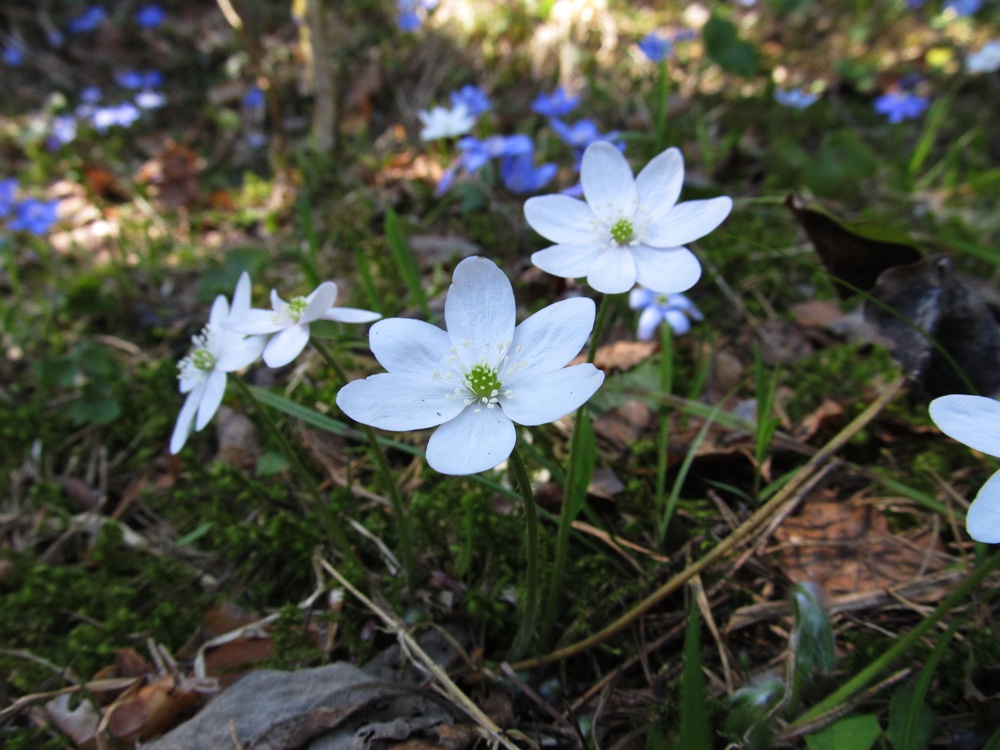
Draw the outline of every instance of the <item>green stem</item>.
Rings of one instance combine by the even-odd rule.
[[[328,503],[323,500],[312,477],[299,456],[267,409],[256,398],[248,386],[239,378],[232,378],[244,399],[255,407],[266,428],[279,442],[286,457],[299,478],[300,482],[308,491],[327,529],[337,546],[352,565],[359,569],[363,569],[361,562],[350,543],[342,527],[333,516]]]
[[[521,658],[530,646],[534,635],[538,617],[539,589],[539,530],[538,513],[528,474],[519,450],[516,445],[511,454],[509,462],[524,502],[526,529],[526,593],[521,611],[519,628],[507,659],[514,660]]]
[[[666,55],[660,64],[657,84],[655,122],[655,149],[658,153],[666,147],[666,135],[667,109],[669,82],[668,69],[668,60]]]
[[[544,641],[548,639],[549,632],[554,621],[565,573],[569,537],[576,509],[581,508],[583,503],[575,501],[579,493],[586,493],[586,481],[582,488],[576,486],[574,479],[579,458],[579,426],[585,415],[585,405],[581,405],[576,412],[574,423],[574,431],[571,438],[565,478],[564,493],[556,539],[552,573],[542,621],[541,636]],[[611,304],[609,295],[604,295],[598,308],[587,359],[590,364],[594,362],[604,324]]]
[[[415,594],[415,564],[409,526],[405,507],[387,460],[379,446],[376,434],[369,425],[358,422],[369,443],[371,454],[374,460],[384,488],[390,499],[395,517],[400,549],[406,574],[408,591],[412,600]],[[313,347],[333,370],[339,381],[339,387],[346,385],[348,381],[347,375],[327,349],[313,338]]]
[[[661,401],[659,412],[660,421],[657,448],[657,468],[654,503],[658,516],[657,539],[661,544],[665,536],[669,519],[665,499],[665,489],[668,459],[669,425],[669,410],[665,401]],[[665,319],[660,325],[661,341],[661,359],[660,378],[661,393],[668,396],[672,391],[673,360],[672,343],[672,328]]]
[[[987,575],[1000,566],[1000,551],[997,551],[973,572],[967,579],[937,606],[933,612],[904,636],[898,640],[884,653],[840,688],[797,718],[790,726],[795,727],[805,724],[821,716],[842,703],[863,688],[881,672],[902,655],[917,641],[923,637],[957,604],[982,582]]]

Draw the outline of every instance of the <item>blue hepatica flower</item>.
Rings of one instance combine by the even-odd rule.
[[[531,107],[533,111],[543,116],[553,118],[563,117],[573,111],[580,103],[580,96],[569,96],[564,87],[560,86],[550,95],[540,94],[533,100]]]
[[[549,122],[550,126],[565,143],[580,152],[593,143],[600,141],[613,141],[619,137],[618,131],[613,131],[606,134],[602,134],[595,123],[591,119],[584,118],[571,125],[564,122],[558,118],[552,118]]]
[[[138,93],[134,98],[135,105],[142,109],[154,109],[164,106],[166,102],[166,98],[163,93],[147,89]]]
[[[130,102],[124,102],[117,105],[95,108],[91,117],[91,123],[98,132],[103,133],[109,128],[114,126],[128,128],[141,116],[140,110]]]
[[[25,231],[38,236],[46,234],[57,219],[58,200],[46,201],[41,201],[34,199],[26,199],[14,206],[14,217],[8,224],[8,228],[12,231]]]
[[[73,141],[77,135],[77,122],[75,117],[71,115],[58,115],[52,119],[49,129],[49,133],[46,144],[49,149],[54,151],[60,147]]]
[[[142,28],[153,29],[162,25],[166,17],[166,13],[161,6],[153,4],[149,4],[140,8],[134,15],[134,19],[137,25]]]
[[[484,91],[479,87],[472,84],[468,84],[450,93],[450,99],[453,107],[464,106],[470,115],[476,117],[490,110],[492,106],[490,100]]]
[[[819,99],[818,95],[807,91],[804,86],[794,89],[786,90],[780,89],[776,89],[774,93],[775,100],[780,104],[787,107],[795,109],[804,109],[815,103]]]
[[[0,179],[0,218],[5,218],[9,216],[16,202],[16,195],[19,184],[16,178]]]
[[[973,15],[979,11],[983,4],[983,0],[949,0],[945,4],[944,11],[950,11],[959,17],[965,17]]]
[[[92,31],[99,27],[107,15],[106,11],[101,6],[90,6],[80,15],[70,20],[67,25],[67,30],[71,33],[83,33]]]
[[[653,31],[637,43],[640,49],[651,62],[658,63],[673,55],[673,42],[671,39],[657,31]]]
[[[891,124],[897,124],[906,119],[917,119],[925,112],[929,105],[929,99],[910,92],[898,91],[887,93],[877,98],[874,103],[874,108],[876,112],[885,116]]]
[[[532,153],[533,145],[529,136],[520,134],[510,136],[497,135],[481,140],[471,136],[461,138],[457,144],[462,153],[460,160],[461,165],[470,173],[476,173],[489,159],[510,157],[526,153]]]
[[[162,72],[155,70],[140,72],[132,70],[126,70],[115,74],[115,82],[122,88],[131,90],[148,89],[158,88],[163,85],[164,79]]]
[[[537,192],[546,186],[556,175],[558,167],[553,163],[545,163],[536,167],[534,163],[534,157],[533,150],[504,158],[501,162],[501,178],[505,187],[513,193],[522,194]]]
[[[419,29],[422,23],[422,18],[428,11],[432,10],[437,6],[438,0],[398,0],[397,4],[398,10],[397,24],[402,31],[409,32],[413,32]]]
[[[18,67],[23,64],[24,54],[24,50],[20,43],[13,42],[4,48],[2,55],[2,60],[4,64],[10,67]]]
[[[644,341],[651,341],[662,322],[666,322],[676,335],[684,335],[690,331],[692,321],[703,321],[703,316],[693,303],[683,294],[679,293],[662,294],[641,286],[637,286],[629,292],[629,307],[634,310],[641,310],[637,327],[637,337]]]

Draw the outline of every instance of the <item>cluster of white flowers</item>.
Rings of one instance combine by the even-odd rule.
[[[516,424],[531,426],[555,421],[583,405],[601,385],[605,375],[591,364],[568,365],[584,348],[595,323],[595,302],[582,296],[554,303],[516,325],[513,289],[505,274],[490,260],[473,256],[457,265],[445,304],[446,331],[419,320],[394,318],[377,322],[370,330],[371,351],[387,371],[348,384],[339,391],[336,402],[345,414],[361,423],[388,430],[434,429],[425,453],[430,466],[444,474],[470,474],[493,468],[509,457],[516,441]],[[652,295],[640,323],[640,333],[665,320],[678,331],[686,331],[691,319],[701,319],[696,307],[677,292],[690,288],[701,275],[699,260],[684,246],[713,230],[728,216],[733,202],[727,197],[677,204],[684,173],[681,152],[672,148],[654,158],[635,179],[625,157],[612,145],[598,141],[584,152],[581,175],[584,201],[560,195],[531,198],[525,205],[526,220],[539,234],[559,244],[534,254],[531,259],[541,270],[567,277],[584,277],[600,293],[628,292],[639,282],[645,286],[639,295]],[[310,323],[320,320],[367,324],[381,316],[368,311],[334,307],[337,285],[327,281],[309,295],[286,302],[272,290],[272,310],[250,309],[250,277],[242,275],[230,310],[224,297],[217,298],[208,327],[194,339],[195,348],[181,363],[180,391],[187,394],[169,449],[179,451],[193,428],[202,430],[222,402],[228,373],[248,366],[261,355],[269,367],[281,367],[296,358],[309,341]],[[459,102],[453,109],[422,113],[426,138],[457,134],[465,130],[470,116]]]

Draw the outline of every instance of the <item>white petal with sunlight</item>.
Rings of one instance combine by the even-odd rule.
[[[544,424],[558,419],[575,410],[592,396],[604,381],[604,373],[591,364],[582,364],[547,372],[535,372],[530,379],[512,381],[513,398],[500,401],[504,412],[517,423],[529,426]]]
[[[352,419],[381,429],[403,431],[433,427],[453,418],[466,407],[461,399],[447,397],[452,394],[454,386],[442,380],[434,380],[429,377],[418,379],[411,374],[379,373],[362,380],[354,381],[341,388],[336,397],[337,406]]]
[[[993,544],[1000,543],[1000,472],[997,472],[984,484],[968,511],[966,519],[967,530],[972,538],[981,542]]]
[[[980,396],[955,394],[936,398],[929,404],[930,417],[946,435],[984,453],[1000,457],[1000,403],[994,399]]]
[[[635,259],[637,280],[640,284],[662,294],[681,292],[691,288],[700,278],[702,271],[700,263],[695,255],[685,247],[665,248],[652,248],[640,245],[633,247],[632,253]]]
[[[429,465],[439,473],[451,475],[467,475],[491,469],[509,457],[515,444],[516,430],[510,419],[498,408],[480,410],[478,414],[470,407],[455,418],[441,425],[430,437],[426,451],[426,457]]]
[[[591,210],[600,221],[609,228],[620,219],[632,220],[637,206],[637,190],[631,170],[625,157],[616,147],[606,142],[595,142],[587,148],[582,159],[581,170],[581,183],[586,200]]]

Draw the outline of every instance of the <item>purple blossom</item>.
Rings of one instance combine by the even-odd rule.
[[[12,231],[25,231],[38,236],[45,235],[57,220],[58,200],[42,201],[28,198],[14,206],[15,217],[8,223],[8,228]]]
[[[140,8],[134,15],[134,19],[137,25],[142,28],[151,29],[159,27],[164,21],[166,17],[166,13],[161,6],[153,4],[149,4]]]
[[[680,293],[662,294],[641,286],[637,286],[629,293],[629,307],[634,310],[641,310],[637,327],[637,338],[646,342],[652,339],[660,325],[665,321],[677,335],[683,335],[689,332],[691,327],[691,320],[698,321],[704,320],[702,314],[686,296]]]
[[[80,100],[86,103],[94,104],[101,100],[102,96],[101,90],[95,86],[88,86],[80,91]]]
[[[438,0],[398,0],[397,5],[399,14],[397,18],[397,23],[400,29],[405,32],[414,32],[420,28],[422,21],[422,15],[431,10],[437,6]]]
[[[555,118],[564,116],[574,110],[580,103],[580,96],[569,96],[564,87],[560,86],[550,95],[540,94],[533,100],[531,107],[533,111],[546,117]]]
[[[473,173],[477,171],[489,160],[495,158],[504,158],[532,152],[534,146],[529,136],[521,134],[516,134],[511,136],[492,136],[482,140],[469,136],[461,138],[458,142],[458,148],[463,152],[459,162],[468,172]]]
[[[23,64],[24,54],[24,50],[19,42],[13,42],[5,47],[2,54],[2,60],[4,64],[10,67],[18,67]]]
[[[558,118],[551,118],[549,122],[550,126],[565,143],[575,149],[581,151],[591,144],[598,141],[613,141],[619,137],[618,131],[613,131],[606,134],[601,134],[597,126],[592,120],[584,118],[571,125],[564,122]]]
[[[99,27],[107,15],[106,11],[101,6],[90,6],[80,15],[70,20],[67,25],[67,30],[71,33],[83,33],[92,31]]]
[[[553,163],[546,163],[535,167],[533,151],[504,158],[501,163],[501,178],[505,187],[512,192],[518,194],[534,193],[544,188],[555,176],[557,172],[557,166]]]
[[[874,107],[876,112],[885,116],[891,124],[897,124],[906,119],[917,119],[925,112],[929,105],[929,99],[906,91],[897,91],[884,94],[875,100]]]
[[[479,87],[472,84],[468,84],[457,90],[450,93],[450,98],[453,108],[463,104],[469,112],[474,118],[490,110],[492,105],[485,92]]]
[[[818,95],[808,92],[804,86],[794,89],[788,90],[776,89],[774,93],[775,100],[780,104],[787,107],[795,109],[804,109],[815,103],[819,99]]]
[[[242,107],[250,109],[256,109],[264,107],[264,95],[262,90],[256,86],[252,86],[246,93],[243,98],[241,103]]]
[[[0,181],[0,218],[4,218],[9,215],[16,202],[16,195],[19,184],[17,178],[9,178]]]
[[[637,43],[640,49],[647,57],[651,62],[658,63],[673,55],[673,41],[658,32],[654,31],[649,34]]]
[[[122,88],[132,90],[157,88],[163,85],[164,79],[162,72],[155,70],[140,72],[132,70],[127,70],[115,73],[115,82]]]

